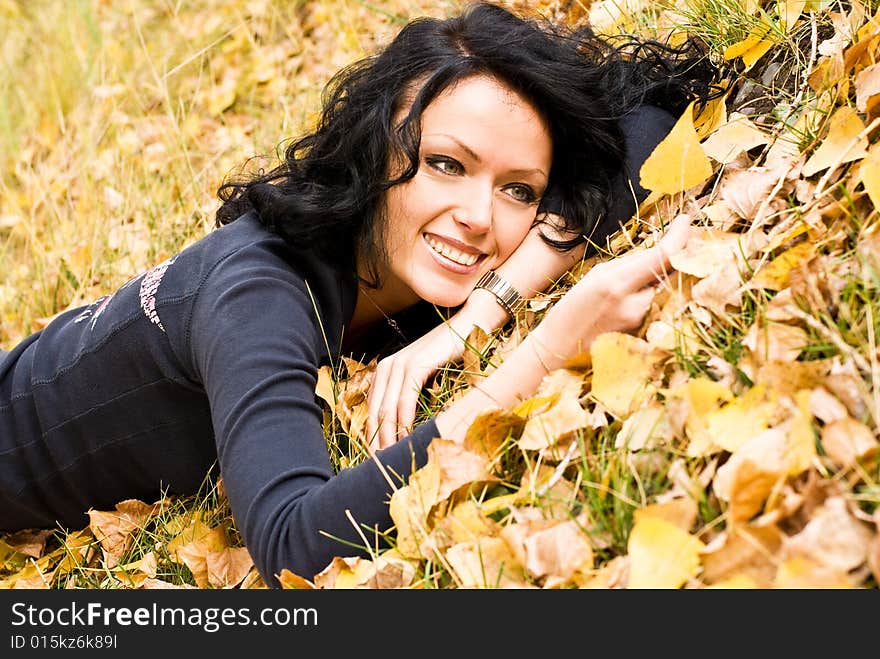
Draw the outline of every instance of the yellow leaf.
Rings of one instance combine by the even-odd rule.
[[[859,176],[866,191],[875,209],[880,210],[880,149],[872,147],[869,151],[868,155],[861,164],[859,171]]]
[[[786,454],[787,472],[789,476],[796,477],[808,469],[817,455],[816,450],[815,434],[813,428],[813,418],[809,408],[809,402],[812,391],[802,390],[796,393],[795,399],[797,403],[792,415],[791,424],[788,431],[786,445]]]
[[[700,566],[700,552],[705,546],[703,542],[673,524],[657,517],[645,516],[633,525],[628,542],[628,554],[630,561],[630,572],[627,588],[655,588],[678,589],[698,573]]]
[[[391,517],[396,527],[397,541],[397,549],[404,557],[421,558],[420,545],[429,533],[428,517],[438,498],[441,474],[439,465],[430,461],[415,472],[410,478],[406,486],[400,488],[392,494],[389,508]]]
[[[808,0],[777,0],[778,13],[782,23],[787,30],[791,30],[802,13]]]
[[[625,419],[615,439],[615,448],[625,447],[630,451],[637,451],[646,447],[651,448],[655,447],[657,442],[663,442],[673,435],[670,427],[665,408],[657,402],[652,402],[638,409]]]
[[[711,436],[713,442],[725,450],[733,453],[750,439],[768,428],[777,405],[773,392],[767,392],[764,386],[756,385],[719,409],[708,413],[706,420],[708,432]]]
[[[316,387],[316,395],[326,402],[331,410],[335,409],[336,403],[336,397],[334,391],[334,385],[332,372],[329,365],[323,365],[318,370],[318,375]]]
[[[316,588],[315,584],[308,580],[292,572],[285,567],[278,576],[278,580],[281,585],[282,589],[305,589],[310,590]]]
[[[440,520],[432,532],[433,537],[438,547],[447,547],[464,542],[476,541],[480,536],[495,536],[500,529],[500,525],[488,516],[492,512],[484,510],[484,506],[479,506],[473,500],[466,500],[454,507],[452,511]]]
[[[724,94],[707,102],[698,112],[693,121],[695,130],[699,140],[704,140],[720,126],[727,122],[726,104],[729,94],[729,83],[723,83],[728,89]]]
[[[642,165],[640,171],[640,183],[644,188],[652,191],[652,197],[667,194],[672,195],[694,187],[706,181],[713,173],[711,162],[703,150],[693,124],[693,102],[691,102],[668,135],[661,141]]]
[[[809,241],[804,241],[785,251],[760,269],[751,280],[750,285],[756,287],[779,291],[789,286],[789,275],[791,271],[810,259],[815,254],[815,245]]]
[[[729,401],[733,398],[733,394],[727,386],[722,383],[714,381],[706,377],[697,377],[689,380],[684,384],[668,393],[668,399],[673,400],[679,399],[685,403],[685,417],[684,428],[689,440],[687,451],[687,456],[696,457],[712,454],[721,450],[708,431],[707,421],[709,413],[717,409],[721,404]]]
[[[861,134],[866,127],[854,108],[847,106],[840,106],[831,117],[828,134],[822,143],[812,154],[802,168],[802,176],[809,177],[829,167],[839,165],[861,159],[868,154],[868,141],[866,136]]]
[[[742,574],[738,574],[726,579],[715,583],[705,588],[709,589],[756,589],[761,587],[751,577]]]
[[[813,512],[810,520],[800,532],[790,537],[786,544],[786,551],[789,556],[803,556],[826,568],[831,569],[841,574],[850,573],[864,565],[867,559],[874,536],[873,526],[855,518],[850,511],[846,500],[840,494],[828,498]]]
[[[589,415],[581,406],[576,396],[570,392],[559,397],[555,404],[541,413],[533,416],[527,421],[518,443],[523,450],[540,450],[554,445],[563,436],[578,429],[589,425]]]
[[[116,504],[115,511],[107,511],[89,510],[90,526],[93,533],[109,556],[118,558],[130,545],[133,533],[144,525],[157,507],[150,505],[138,500],[127,500]]]
[[[592,343],[590,349],[593,365],[592,388],[592,396],[616,416],[621,417],[625,416],[656,389],[650,381],[657,366],[663,358],[648,342],[628,334],[615,332],[600,334]]]
[[[765,17],[755,26],[747,37],[742,41],[731,45],[726,48],[723,54],[724,60],[730,60],[741,57],[747,72],[775,43],[778,39],[772,31],[772,27]]]
[[[799,356],[801,352],[809,343],[809,339],[805,331],[797,326],[771,322],[763,323],[758,319],[748,330],[742,341],[743,346],[749,349],[754,357],[761,363],[773,361],[792,362]]]

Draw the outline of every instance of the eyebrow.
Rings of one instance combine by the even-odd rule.
[[[435,133],[435,135],[447,138],[454,142],[474,160],[479,163],[483,162],[479,155],[468,146],[453,135],[442,133]],[[547,174],[542,170],[538,168],[533,168],[531,169],[519,169],[511,170],[512,174],[520,175],[537,174],[541,175],[547,178]]]

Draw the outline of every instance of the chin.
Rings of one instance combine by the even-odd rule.
[[[426,290],[418,292],[422,300],[439,307],[457,307],[461,305],[466,301],[470,291],[461,291],[463,290],[451,291]]]

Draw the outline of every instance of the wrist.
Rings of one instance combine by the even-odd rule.
[[[467,299],[456,314],[456,319],[464,324],[477,325],[487,333],[491,332],[504,326],[510,318],[508,312],[499,302],[494,293],[482,288],[475,288],[469,295]]]

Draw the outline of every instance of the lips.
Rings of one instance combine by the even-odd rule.
[[[435,253],[462,267],[469,268],[484,258],[485,254],[469,246],[464,245],[458,246],[454,246],[447,241],[433,234],[426,233],[422,235],[430,249]]]

